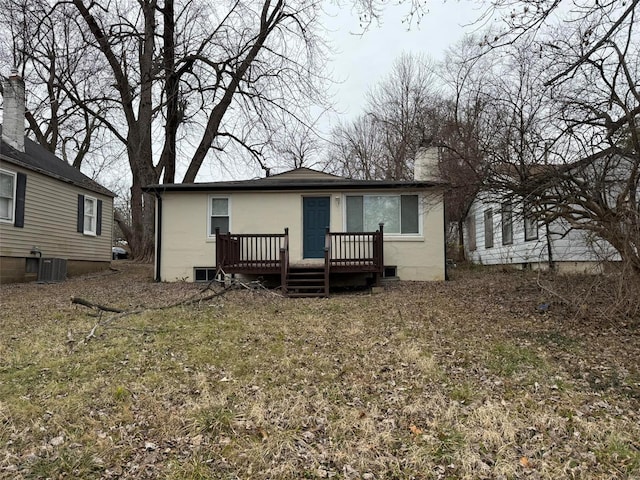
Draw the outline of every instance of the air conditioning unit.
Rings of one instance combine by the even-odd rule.
[[[48,283],[55,282],[60,282],[65,280],[67,275],[67,260],[59,258],[40,258],[38,273],[38,282],[44,282]]]

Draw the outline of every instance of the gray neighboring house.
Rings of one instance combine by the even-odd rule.
[[[24,83],[14,70],[8,79],[3,81],[4,108],[0,147],[0,283],[22,282],[36,280],[51,281],[62,280],[66,277],[108,268],[111,260],[114,194],[33,141],[24,137]]]

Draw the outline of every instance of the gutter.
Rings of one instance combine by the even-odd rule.
[[[545,221],[546,232],[545,237],[546,235],[547,244],[548,266],[550,271],[555,271],[555,265],[553,257],[553,249],[552,242],[551,233],[549,229],[549,222]]]
[[[15,158],[6,155],[0,152],[0,160],[26,170],[34,172],[42,175],[86,190],[93,194],[99,194],[114,198],[118,196],[113,192],[98,184],[95,186],[83,183],[32,165]],[[58,159],[60,161],[64,161],[59,159]]]

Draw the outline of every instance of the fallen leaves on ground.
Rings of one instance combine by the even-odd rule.
[[[485,478],[632,478],[640,476],[640,430],[636,414],[640,410],[639,335],[637,324],[627,318],[605,318],[555,301],[530,272],[456,272],[453,281],[444,283],[398,282],[376,295],[360,292],[333,295],[330,299],[284,299],[259,291],[232,291],[209,301],[158,311],[147,311],[116,320],[81,348],[68,348],[96,325],[95,313],[69,302],[72,295],[128,311],[177,303],[201,294],[201,284],[152,282],[150,266],[116,261],[118,271],[91,275],[52,285],[29,284],[0,286],[3,331],[0,348],[0,478],[171,478],[277,478],[406,479]],[[563,292],[568,280],[548,276],[545,285]],[[587,287],[597,305],[607,303]],[[580,288],[580,281],[573,279],[571,288]]]

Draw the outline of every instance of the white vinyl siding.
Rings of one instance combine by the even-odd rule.
[[[476,228],[475,213],[469,212],[466,221],[466,228],[467,232],[466,243],[467,247],[470,251],[474,251],[477,249],[476,240]]]
[[[16,188],[16,173],[5,170],[0,170],[0,222],[13,223],[14,219]]]
[[[619,258],[610,245],[602,240],[596,240],[587,232],[572,229],[568,223],[562,220],[555,220],[547,227],[544,223],[538,230],[539,222],[531,220],[529,233],[535,234],[537,238],[525,240],[525,204],[520,200],[511,200],[513,220],[512,236],[513,242],[504,244],[502,237],[504,228],[494,228],[494,248],[485,248],[485,236],[483,214],[489,208],[494,212],[503,207],[500,197],[489,197],[485,199],[479,198],[474,201],[467,216],[468,222],[470,218],[477,219],[475,239],[478,248],[472,249],[473,239],[469,226],[465,230],[465,251],[469,260],[475,263],[489,265],[512,264],[534,264],[548,262],[548,242],[551,242],[553,262],[585,262],[601,260],[606,258],[615,260]]]

